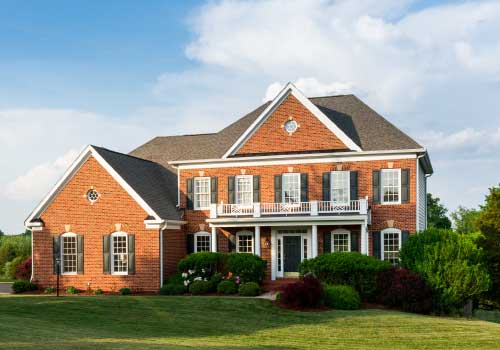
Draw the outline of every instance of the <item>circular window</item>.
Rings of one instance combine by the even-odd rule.
[[[297,122],[294,120],[288,120],[284,125],[284,129],[289,133],[293,133],[297,130],[298,126]]]
[[[87,198],[91,203],[95,202],[99,198],[99,194],[96,190],[92,189],[87,192]]]

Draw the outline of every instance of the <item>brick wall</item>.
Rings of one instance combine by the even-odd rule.
[[[44,230],[33,234],[34,264],[34,281],[42,287],[55,286],[56,276],[53,272],[53,237],[65,233],[67,225],[71,225],[68,230],[84,237],[84,274],[71,276],[60,275],[61,287],[73,286],[80,289],[86,290],[89,282],[91,289],[101,288],[106,291],[116,291],[124,287],[129,287],[136,291],[157,291],[160,283],[159,236],[159,230],[146,230],[143,222],[147,214],[128,194],[100,165],[92,156],[85,163],[78,172],[54,200],[41,217],[45,224]],[[125,232],[135,234],[136,274],[127,276],[117,276],[103,273],[102,236],[115,232],[115,224],[121,224],[121,230]],[[100,193],[100,197],[92,206],[86,198],[86,193],[92,186]]]
[[[337,137],[318,119],[292,95],[289,95],[239,150],[236,154],[243,155],[265,153],[293,152],[335,150],[345,150],[349,148]],[[291,135],[284,130],[283,126],[291,116],[299,124],[299,128]]]
[[[178,262],[185,256],[187,252],[187,248],[186,235],[183,230],[164,230],[163,233],[163,251],[164,267],[163,274],[165,279],[176,272]]]

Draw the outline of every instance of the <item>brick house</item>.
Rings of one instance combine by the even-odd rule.
[[[188,253],[202,251],[253,253],[262,256],[268,263],[267,278],[271,280],[298,276],[299,261],[332,251],[356,251],[395,262],[402,244],[409,235],[426,228],[426,180],[433,172],[429,157],[425,149],[353,95],[308,98],[290,83],[276,97],[217,133],[155,138],[126,155],[95,146],[88,146],[24,223],[33,231],[33,265],[32,280],[42,286],[54,285],[58,268],[63,286],[109,290],[130,287],[137,291],[157,291],[166,277],[174,272],[178,261]]]

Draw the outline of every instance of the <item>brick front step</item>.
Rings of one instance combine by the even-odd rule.
[[[296,282],[300,279],[296,278],[283,278],[272,281],[273,280],[268,280],[263,282],[262,289],[265,291],[273,291],[271,292],[278,291],[279,291],[285,286]]]

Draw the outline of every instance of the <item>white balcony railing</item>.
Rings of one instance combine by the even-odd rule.
[[[257,217],[275,215],[305,215],[334,214],[355,214],[366,215],[368,212],[368,198],[357,200],[353,200],[346,203],[340,203],[328,201],[317,201],[294,203],[255,203],[251,205],[229,204],[211,204],[210,218],[225,217],[229,217],[250,216]]]

